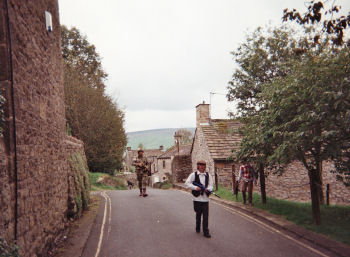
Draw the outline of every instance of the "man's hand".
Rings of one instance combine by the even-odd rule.
[[[201,189],[202,188],[198,187],[197,186],[196,191],[201,191]]]

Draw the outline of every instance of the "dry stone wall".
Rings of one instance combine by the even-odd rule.
[[[267,196],[287,200],[303,202],[311,202],[310,194],[309,177],[308,179],[307,171],[301,163],[296,161],[289,165],[282,175],[273,174],[273,172],[268,173],[265,181]],[[324,162],[323,167],[323,188],[324,196],[326,193],[326,185],[329,184],[330,190],[329,194],[330,204],[341,204],[350,205],[350,187],[346,187],[342,182],[336,180],[336,175],[331,172],[334,168],[332,163]],[[260,189],[258,186],[254,188],[256,192],[260,193]]]

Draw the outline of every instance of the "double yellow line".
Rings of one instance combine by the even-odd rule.
[[[105,200],[105,205],[104,210],[103,219],[101,227],[99,239],[96,252],[95,257],[98,257],[100,253],[103,239],[104,233],[107,217],[108,215],[108,224],[107,237],[108,239],[111,229],[111,219],[112,215],[111,210],[111,199],[104,191],[100,194]]]

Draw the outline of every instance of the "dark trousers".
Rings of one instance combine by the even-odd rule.
[[[242,189],[242,193],[244,205],[246,202],[246,192],[248,188],[248,200],[251,205],[252,203],[252,199],[253,185],[253,181],[251,181],[247,182],[243,181]]]
[[[209,232],[208,225],[209,207],[209,202],[204,202],[194,201],[194,210],[196,213],[196,230],[199,231],[200,229],[201,221],[201,217],[203,214],[203,233],[207,233]]]

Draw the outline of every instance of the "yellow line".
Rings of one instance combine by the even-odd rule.
[[[105,199],[105,203],[104,214],[103,221],[101,226],[101,230],[98,244],[96,252],[95,257],[99,257],[98,256],[100,252],[103,238],[104,231],[104,228],[105,224],[107,211],[106,211],[108,203],[108,200],[105,193],[103,191],[101,194]]]
[[[320,255],[320,256],[329,257],[329,256],[297,240],[283,233],[279,230],[272,227],[246,214],[236,210],[234,210],[224,205],[220,204],[216,202],[213,202],[213,203],[221,206],[228,211],[228,212],[237,214],[248,220],[255,222],[257,224],[258,224],[265,229],[271,231],[269,232],[274,232],[281,235],[298,244]]]
[[[108,225],[109,223],[108,228],[108,238],[111,230],[111,222],[112,212],[111,203],[111,199],[108,194],[105,195],[108,197],[109,207],[109,221]]]

